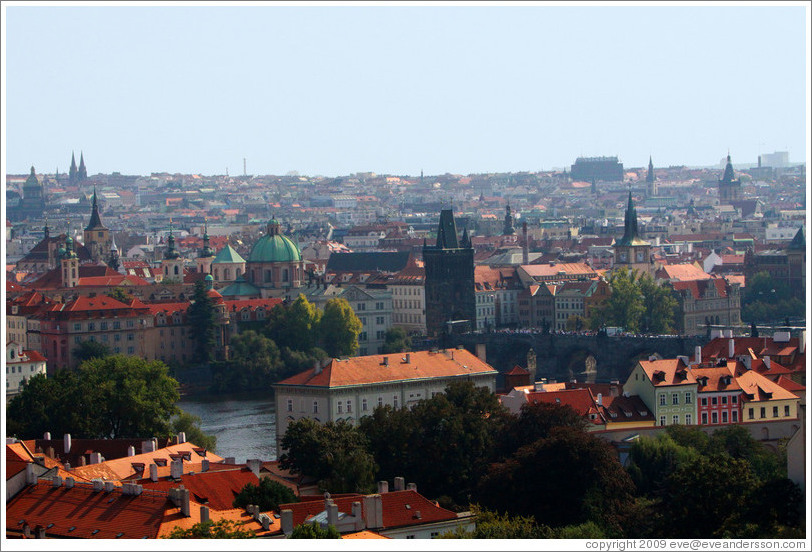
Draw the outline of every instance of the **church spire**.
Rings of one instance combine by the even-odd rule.
[[[90,221],[88,225],[85,230],[89,231],[95,229],[104,228],[104,227],[100,219],[97,200],[97,194],[94,186],[94,190],[92,202],[92,211]]]
[[[175,239],[172,230],[172,222],[170,218],[168,244],[164,256],[165,259],[175,259],[179,258],[179,254],[175,248]]]
[[[503,231],[503,235],[507,236],[510,235],[515,235],[516,231],[513,225],[513,218],[511,213],[511,209],[509,203],[507,203],[506,210],[506,214],[504,220]]]
[[[204,228],[203,243],[203,247],[200,256],[202,258],[213,257],[214,254],[210,246],[210,241],[207,229],[208,224],[206,218]]]
[[[733,182],[735,177],[729,152],[727,156],[727,161],[723,176],[721,180],[723,182]]]
[[[77,175],[77,181],[79,182],[83,181],[87,179],[87,172],[85,164],[83,157],[83,152],[80,152],[80,162]]]
[[[457,236],[457,232],[452,209],[443,209],[441,211],[436,244],[437,248],[446,249],[456,249],[460,247]]]
[[[632,197],[631,191],[629,191],[628,201],[624,221],[624,235],[618,243],[618,245],[631,245],[635,240],[639,240],[637,222],[637,216]]]
[[[69,172],[69,184],[72,185],[76,184],[77,180],[77,174],[78,172],[75,160],[75,155],[73,151],[72,153],[71,162]]]
[[[650,155],[650,157],[646,179],[646,183],[650,184],[654,182],[654,169],[652,159]]]

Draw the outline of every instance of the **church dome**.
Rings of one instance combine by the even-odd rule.
[[[276,220],[272,220],[268,225],[268,230],[267,234],[259,239],[254,246],[248,258],[248,262],[257,262],[261,263],[274,262],[296,262],[301,261],[301,254],[297,245],[288,238],[279,233],[279,225]]]

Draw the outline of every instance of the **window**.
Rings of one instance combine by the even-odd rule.
[[[319,402],[315,401],[313,403],[313,413],[316,414],[318,413],[318,403]]]
[[[785,405],[784,408],[784,416],[790,416],[790,407],[789,405]]]
[[[107,330],[108,328],[108,322],[104,321],[102,322],[100,322],[100,330]]]
[[[293,410],[293,403],[292,399],[287,399],[287,412],[292,412]]]
[[[749,408],[748,411],[748,418],[750,419],[754,419],[754,410],[753,408]]]
[[[127,353],[130,354],[134,354],[134,347],[130,346],[127,349]]]
[[[134,334],[132,333],[128,333],[127,336],[127,340],[130,341],[134,341]]]
[[[707,406],[707,397],[702,397],[701,400],[701,405],[703,406]]]
[[[685,417],[685,422],[688,426],[689,425],[692,423],[692,415],[690,414],[686,414]]]
[[[398,397],[399,396],[395,395],[393,397],[393,406],[394,408],[398,408]]]
[[[343,413],[343,401],[338,401],[337,406],[337,411],[339,414]]]
[[[364,303],[360,303],[358,304],[358,308],[357,310],[361,311],[365,311],[366,309],[366,304]]]
[[[74,339],[75,344],[80,344],[81,342],[81,337],[77,336]]]
[[[774,406],[773,409],[773,417],[778,417],[779,413],[778,413],[779,411],[777,406]]]
[[[685,395],[685,404],[692,404],[692,396],[690,392],[686,392]]]
[[[766,416],[766,409],[765,407],[761,407],[760,410],[760,418],[765,418]]]
[[[664,416],[660,416],[660,426],[665,426],[666,424],[666,417],[663,415]]]
[[[115,342],[119,342],[121,339],[121,335],[119,334],[114,334],[114,340]]]
[[[114,321],[113,322],[113,329],[120,329],[121,327],[120,321],[116,320]]]
[[[666,404],[666,395],[664,394],[660,394],[659,397],[659,405],[661,406],[665,406]]]
[[[367,399],[362,399],[362,411],[367,411],[368,409],[367,403]]]
[[[382,325],[385,323],[385,319],[383,316],[380,316],[376,317],[376,324],[381,325]]]
[[[134,327],[134,321],[132,320],[127,320],[127,327],[130,328]]]
[[[672,405],[678,405],[679,403],[678,393],[672,393]]]
[[[382,397],[378,397],[378,407],[381,407],[383,405],[383,401]]]
[[[705,425],[708,423],[708,417],[707,412],[703,412],[701,415],[701,422],[704,426]]]
[[[673,415],[672,418],[672,424],[674,425],[678,425],[679,423],[679,415]]]
[[[716,405],[718,404],[718,397],[712,397],[711,402],[711,404],[715,406]]]
[[[726,396],[722,396],[721,399],[721,404],[724,405],[728,404],[728,397]]]
[[[81,323],[74,323],[74,331],[81,331]]]
[[[737,410],[733,410],[731,414],[732,416],[732,421],[733,423],[737,423],[738,421],[738,412]]]
[[[736,397],[735,395],[731,397],[731,403],[735,405],[736,404],[738,403],[737,395]]]
[[[94,331],[95,329],[95,323],[91,322],[88,322],[87,327],[88,331]]]
[[[376,302],[376,310],[383,310],[384,308],[384,302]]]

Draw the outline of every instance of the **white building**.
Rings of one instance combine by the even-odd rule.
[[[370,415],[376,407],[385,405],[400,408],[443,392],[452,381],[470,380],[477,386],[495,391],[497,371],[485,362],[464,349],[450,349],[436,352],[426,351],[388,355],[376,355],[356,357],[343,360],[333,359],[275,384],[277,443],[281,440],[291,422],[305,417],[321,423],[344,420],[354,424],[360,418]]]
[[[46,359],[39,352],[28,350],[23,350],[16,342],[9,342],[6,346],[6,396],[10,397],[19,393],[22,382],[37,374],[46,374]]]

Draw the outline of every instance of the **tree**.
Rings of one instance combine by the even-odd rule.
[[[620,464],[610,445],[583,431],[571,428],[554,428],[548,436],[521,448],[504,462],[492,463],[487,474],[479,483],[478,496],[484,506],[515,515],[532,516],[539,522],[554,528],[595,521],[611,535],[620,534],[626,517],[634,510],[633,483]],[[539,468],[543,468],[543,476],[539,476]],[[547,501],[541,497],[556,497]]]
[[[199,280],[195,283],[192,302],[187,311],[187,319],[196,343],[195,360],[202,363],[207,363],[213,360],[216,343],[216,334],[219,324],[216,310],[213,299],[210,297],[203,281]]]
[[[215,452],[217,438],[213,435],[208,435],[204,433],[200,427],[201,418],[191,414],[180,409],[179,412],[171,421],[171,429],[173,436],[181,432],[185,433],[187,442],[193,443],[211,452]]]
[[[513,454],[520,448],[530,444],[539,439],[547,438],[555,427],[568,427],[581,431],[585,431],[587,427],[587,420],[570,406],[542,402],[542,403],[522,405],[518,416],[512,415],[507,416],[504,429],[498,432],[496,451],[500,460],[504,460]]]
[[[275,342],[267,337],[252,330],[247,330],[234,335],[230,342],[230,354],[231,358],[215,367],[213,386],[214,391],[234,391],[249,390],[267,386],[279,380],[281,375],[286,375],[285,365],[282,360],[282,356]]]
[[[700,456],[700,452],[693,448],[679,444],[666,433],[661,433],[656,438],[642,437],[633,444],[629,452],[629,460],[626,468],[639,493],[644,496],[651,497],[663,498],[665,490],[666,477],[680,467],[684,465],[696,462]]]
[[[289,488],[267,477],[261,477],[258,485],[249,483],[244,486],[234,499],[233,504],[234,508],[244,508],[250,504],[258,505],[261,511],[278,510],[280,504],[285,504],[299,502],[299,500],[293,491]]]
[[[224,519],[213,522],[211,520],[194,524],[191,528],[186,529],[179,527],[175,527],[167,538],[172,539],[227,539],[250,538],[256,538],[256,534],[254,530],[240,528],[245,523]]]
[[[649,274],[645,274],[637,280],[638,286],[643,296],[644,313],[642,319],[642,332],[649,334],[667,334],[673,331],[675,318],[678,307],[678,303],[669,287],[657,285]]]
[[[148,438],[153,436],[170,434],[170,418],[179,413],[175,404],[179,398],[177,381],[170,377],[166,365],[158,361],[148,361],[134,357],[116,355],[84,362],[76,371],[59,371],[52,379],[41,375],[32,377],[21,393],[10,401],[7,407],[8,431],[22,438],[37,438],[47,431],[57,435],[68,433],[80,438]]]
[[[329,422],[322,425],[310,419],[303,418],[289,424],[281,443],[281,447],[285,452],[279,457],[281,469],[289,469],[292,473],[312,476],[319,481],[320,488],[334,493],[367,492],[373,489],[377,467],[373,457],[367,450],[367,438],[347,421]]]
[[[387,330],[385,336],[385,342],[382,349],[382,354],[389,354],[405,352],[411,350],[411,340],[403,328],[395,326]]]
[[[293,350],[300,351],[310,351],[318,342],[318,331],[322,312],[306,299],[301,293],[296,300],[289,305],[278,305],[270,311],[265,333],[271,339],[281,348],[288,347]]]
[[[804,317],[805,305],[803,301],[793,296],[791,290],[786,282],[772,278],[769,273],[764,271],[756,274],[747,281],[747,286],[744,291],[741,303],[742,311],[742,319],[754,322],[773,322],[791,317]]]
[[[362,328],[362,324],[347,301],[341,298],[334,298],[327,301],[324,311],[319,323],[318,332],[322,347],[330,357],[350,356],[358,350],[358,337]]]
[[[594,309],[595,317],[591,324],[593,329],[599,329],[595,326],[599,321],[603,324],[622,327],[629,332],[638,332],[640,327],[640,320],[645,312],[644,296],[636,280],[636,273],[623,268],[612,274],[609,281],[612,293],[602,306]]]
[[[103,343],[95,341],[83,341],[74,352],[74,356],[80,363],[95,358],[103,358],[111,355],[111,351],[109,347]]]
[[[288,538],[293,539],[340,539],[341,536],[334,526],[329,525],[325,528],[321,527],[321,525],[313,523],[304,523],[295,527]]]
[[[710,436],[708,453],[724,453],[735,459],[745,460],[752,470],[755,477],[762,481],[785,478],[787,474],[786,458],[770,450],[754,438],[748,429],[741,425],[731,425],[717,430]]]
[[[123,287],[115,287],[108,292],[107,291],[107,296],[124,303],[129,303],[134,298],[126,292]]]
[[[471,532],[459,526],[453,531],[446,532],[436,537],[443,539],[455,538],[488,539],[537,539],[548,538],[549,528],[538,526],[532,516],[514,516],[507,514],[501,514],[473,504],[470,509],[476,517],[476,526]]]

